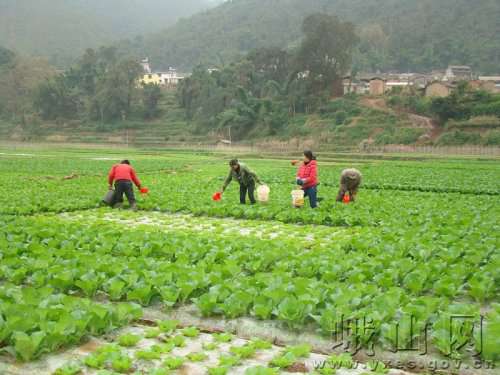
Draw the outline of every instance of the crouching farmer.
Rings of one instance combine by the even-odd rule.
[[[344,197],[347,193],[349,196],[349,201],[354,202],[359,187],[361,183],[362,177],[361,173],[357,169],[351,168],[353,169],[346,169],[342,171],[340,181],[340,186],[338,194],[336,198],[336,202],[342,202],[344,199]]]
[[[246,201],[246,197],[247,193],[251,204],[255,204],[256,202],[254,195],[256,183],[261,184],[262,183],[258,176],[245,165],[241,163],[236,159],[234,159],[229,162],[230,170],[228,175],[224,183],[222,189],[223,193],[227,187],[233,179],[238,181],[240,188],[240,203],[245,205]]]
[[[125,194],[132,209],[137,209],[137,206],[133,189],[133,182],[139,190],[141,187],[141,183],[137,177],[134,169],[130,166],[130,162],[127,160],[123,160],[120,164],[116,164],[111,169],[108,176],[109,188],[111,191],[113,188],[113,181],[114,183],[115,191],[111,206],[114,208],[121,208],[123,205],[123,194]]]

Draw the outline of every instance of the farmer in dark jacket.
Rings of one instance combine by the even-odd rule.
[[[354,202],[357,192],[362,180],[362,176],[359,170],[352,168],[350,169],[346,169],[342,171],[340,181],[340,186],[338,194],[336,200],[338,202],[342,202],[346,194],[349,194],[349,201]]]
[[[255,187],[256,183],[261,184],[262,183],[258,176],[245,165],[241,163],[236,159],[234,159],[229,162],[230,170],[228,175],[224,183],[222,189],[223,193],[227,187],[233,179],[237,180],[240,186],[240,203],[245,205],[247,192],[251,205],[256,203],[254,195]]]
[[[114,181],[115,192],[111,206],[115,208],[121,208],[123,204],[123,194],[125,194],[132,209],[137,209],[137,207],[133,189],[133,183],[138,187],[136,188],[141,189],[141,184],[136,174],[134,169],[130,166],[130,162],[128,160],[124,160],[119,164],[114,165],[110,171],[108,176],[109,190],[113,189],[113,183]]]

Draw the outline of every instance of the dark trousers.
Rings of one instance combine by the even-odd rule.
[[[241,205],[246,203],[246,197],[248,191],[248,196],[251,203],[251,204],[255,204],[256,202],[254,195],[255,187],[255,183],[252,183],[249,185],[240,184],[240,201]]]
[[[310,204],[311,208],[316,208],[317,206],[317,186],[312,186],[314,187],[311,187],[304,189],[304,197],[308,197],[309,199]]]
[[[113,201],[112,206],[118,203],[123,203],[123,194],[125,194],[127,198],[130,205],[134,205],[136,201],[135,198],[132,181],[127,180],[117,180],[115,183],[115,192]]]

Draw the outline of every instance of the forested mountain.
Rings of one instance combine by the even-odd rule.
[[[45,0],[0,0],[0,44],[22,54],[48,57],[52,63],[61,67],[67,66],[87,48],[108,44],[127,38],[133,38],[137,35],[159,31],[171,25],[178,19],[190,15],[211,5],[213,0]]]
[[[496,0],[278,0],[232,0],[186,19],[181,20],[174,26],[150,36],[123,44],[122,48],[140,56],[149,56],[157,67],[175,66],[188,69],[200,63],[215,65],[225,64],[236,56],[243,54],[257,47],[277,46],[282,47],[297,45],[301,34],[300,27],[305,16],[318,12],[333,13],[345,20],[355,22],[361,39],[355,59],[355,69],[372,71],[394,69],[402,71],[412,70],[421,71],[445,67],[449,64],[470,64],[478,71],[487,73],[500,71],[500,1]]]

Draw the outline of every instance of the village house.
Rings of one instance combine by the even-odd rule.
[[[355,77],[345,76],[342,83],[344,96],[351,93],[362,95],[366,95],[381,96],[394,91],[402,92],[422,90],[427,97],[446,97],[451,94],[456,87],[456,84],[461,81],[468,81],[470,89],[481,89],[493,93],[500,93],[500,76],[482,76],[473,81],[473,70],[468,66],[451,65],[444,71],[435,70],[428,73],[400,73],[394,72],[370,74],[371,73],[359,73]]]
[[[150,74],[152,73],[150,65],[149,60],[148,58],[144,58],[141,62],[141,65],[145,74]]]
[[[343,89],[344,95],[352,94],[365,95],[369,93],[369,86],[368,82],[365,81],[353,80],[349,77],[345,77],[343,81]]]
[[[500,93],[500,76],[478,76],[478,81],[481,82],[481,88],[492,93]]]
[[[344,77],[343,83],[344,91],[343,89],[344,95],[351,93],[362,95],[366,95],[381,96],[397,88],[401,90],[408,90],[414,86],[413,74],[382,74],[378,76],[373,76],[365,74],[361,74],[354,79],[348,76]]]
[[[429,75],[432,79],[432,81],[441,81],[443,80],[446,73],[446,71],[440,70],[432,70],[429,74]]]
[[[449,96],[452,92],[454,90],[455,86],[447,82],[440,82],[436,81],[429,84],[425,87],[425,96],[430,98],[437,97],[445,97]]]
[[[473,80],[468,82],[468,88],[472,90],[478,90],[482,88],[482,82],[481,82],[478,80]]]
[[[185,77],[178,74],[177,70],[171,67],[165,72],[153,72],[149,63],[149,59],[142,59],[141,66],[143,67],[144,73],[140,81],[143,84],[155,84],[161,86],[170,87],[174,87],[178,85],[179,81]]]
[[[472,68],[468,66],[467,66],[450,65],[447,69],[443,78],[443,81],[455,82],[460,81],[469,81],[473,79],[473,75]]]
[[[369,91],[370,95],[376,96],[380,96],[385,94],[386,90],[386,82],[384,79],[377,77],[373,78],[369,81]]]
[[[406,80],[388,80],[390,81],[386,81],[386,92],[389,92],[395,89],[407,90],[413,86],[413,82]]]
[[[434,81],[433,77],[429,75],[417,75],[412,79],[413,85],[413,86],[417,88],[418,89],[425,89],[426,86],[430,83]]]
[[[469,86],[469,89],[474,90],[482,90],[494,94],[500,93],[500,76],[481,76],[476,80],[468,82]]]

